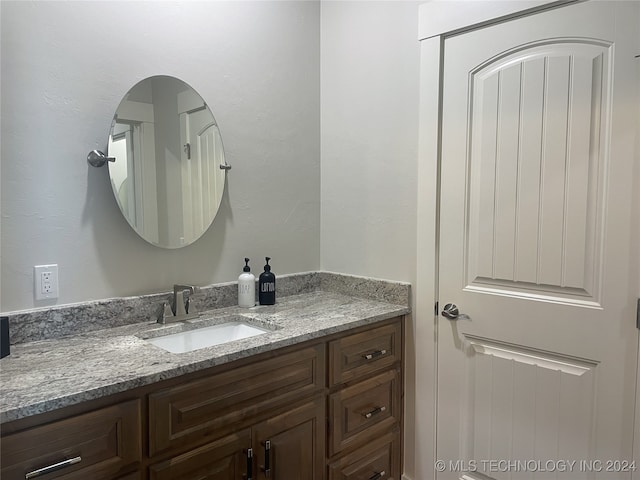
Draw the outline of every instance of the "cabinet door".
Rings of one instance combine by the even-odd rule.
[[[247,472],[247,463],[253,461],[246,456],[251,444],[250,430],[246,429],[185,453],[154,465],[150,467],[150,480],[169,480],[173,479],[190,480],[235,480],[246,478]]]
[[[320,480],[324,479],[325,439],[325,416],[324,397],[319,397],[258,424],[253,429],[254,447],[254,455],[257,460],[256,479],[285,480]]]

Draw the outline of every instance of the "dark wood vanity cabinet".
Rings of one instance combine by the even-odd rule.
[[[328,476],[328,480],[369,480],[400,479],[401,472],[400,437],[399,432],[391,432],[348,454],[330,463]]]
[[[0,476],[3,480],[46,479],[54,478],[75,479],[113,479],[125,476],[125,472],[140,465],[142,457],[140,421],[141,417],[140,400],[131,400],[110,406],[31,428],[3,437],[0,444],[1,464],[1,472]]]
[[[329,377],[328,416],[330,428],[328,439],[328,480],[400,480],[402,468],[401,434],[403,422],[403,325],[400,318],[390,322],[329,341]]]
[[[325,399],[326,357],[324,343],[317,343],[213,375],[167,387],[149,394],[149,453],[152,460],[167,453],[187,451],[150,467],[150,479],[155,480],[175,478],[194,479],[278,479],[319,480],[323,478],[325,455]],[[241,438],[237,438],[239,429],[243,429]]]
[[[252,429],[254,434],[253,449],[256,460],[257,471],[253,478],[258,480],[275,479],[324,480],[325,460],[325,402],[322,396],[259,423]]]
[[[323,393],[325,386],[326,361],[324,344],[320,343],[287,352],[195,380],[181,382],[148,394],[149,426],[149,455],[154,457],[167,451],[178,451],[204,443],[210,438],[232,432],[243,426],[249,427],[264,416],[288,407],[298,399]]]
[[[246,478],[249,471],[247,465],[251,460],[248,449],[251,444],[251,433],[249,429],[244,429],[238,432],[231,434],[205,445],[164,461],[152,465],[149,470],[151,480],[165,480],[182,479],[186,480],[223,479],[239,479]]]
[[[25,474],[62,462],[68,462],[33,478],[45,479],[144,480],[325,480],[400,480],[403,382],[402,369],[403,323],[400,317],[295,346],[288,347],[131,391],[3,425],[1,443],[1,476],[2,480],[25,479]]]
[[[285,412],[267,419],[251,427],[232,434],[164,461],[150,466],[150,480],[166,480],[179,479],[183,480],[252,479],[256,480],[277,479],[318,480],[324,478],[325,459],[324,454],[324,400],[321,396],[303,403]]]

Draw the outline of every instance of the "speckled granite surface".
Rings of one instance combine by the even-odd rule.
[[[172,292],[165,292],[149,295],[110,299],[15,312],[1,313],[9,317],[11,335],[10,339],[11,345],[39,340],[56,338],[137,323],[157,320],[163,313],[163,302],[171,301]],[[410,305],[410,288],[409,284],[327,272],[307,272],[277,276],[277,298],[317,291],[328,291],[368,299],[402,305]],[[202,287],[199,293],[192,297],[192,304],[197,312],[237,305],[237,282],[225,283]]]
[[[163,303],[171,300],[172,292],[168,292],[139,296],[109,299],[14,312],[1,313],[9,317],[10,327],[10,341],[12,345],[21,343],[66,336],[141,322],[157,320],[163,314]],[[237,304],[237,282],[225,283],[202,287],[199,293],[194,296],[193,303],[197,311],[201,311],[232,306]],[[312,292],[320,289],[321,276],[315,272],[281,276],[277,281],[278,297]]]
[[[155,323],[156,311],[149,308],[151,318],[133,323],[131,319],[110,318],[99,305],[106,303],[109,312],[119,300],[122,315],[126,317],[137,308],[134,299],[122,299],[75,306],[83,316],[91,316],[103,329],[16,344],[12,346],[11,355],[0,360],[0,423],[18,419],[109,395],[267,351],[291,345],[381,320],[409,313],[409,284],[379,281],[322,272],[278,278],[278,304],[244,309],[228,306],[211,310],[198,319],[188,322],[188,327],[178,327],[174,324],[163,326]],[[242,315],[251,323],[266,325],[270,329],[266,334],[186,353],[172,354],[143,340],[180,328],[188,328],[219,321],[229,315]],[[231,297],[235,303],[235,283],[212,287],[201,300],[202,311],[212,302],[219,307],[221,302]],[[167,294],[154,296],[155,303],[144,297],[142,302],[152,306],[165,298]],[[40,321],[47,323],[55,317],[62,325],[67,317],[60,315]],[[282,294],[287,287],[289,295]]]
[[[365,299],[367,299],[401,305],[410,305],[411,301],[410,296],[410,285],[403,282],[396,282],[359,276],[347,275],[328,272],[318,272],[317,274],[320,278],[320,290],[329,292],[333,292]]]

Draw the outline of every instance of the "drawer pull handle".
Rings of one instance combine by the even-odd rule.
[[[61,469],[81,462],[81,456],[76,457],[72,458],[41,468],[25,474],[25,480],[29,480]]]
[[[368,479],[371,480],[378,480],[382,478],[386,475],[386,473],[385,471],[381,471],[381,472],[376,473]]]
[[[365,418],[369,419],[370,418],[382,412],[386,411],[386,407],[384,406],[380,406],[382,407],[377,407],[369,412],[363,414]]]
[[[252,448],[248,448],[246,452],[247,462],[247,468],[246,479],[248,480],[252,480],[253,474],[252,476],[253,458],[253,453]]]
[[[268,439],[264,444],[265,463],[263,468],[265,475],[266,478],[270,478],[270,451],[271,447],[270,442]]]
[[[363,358],[367,359],[365,360],[370,360],[381,356],[386,354],[387,352],[387,350],[383,349],[367,354],[363,355]]]

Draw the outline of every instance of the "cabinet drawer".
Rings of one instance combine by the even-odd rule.
[[[45,479],[55,478],[74,479],[112,479],[117,477],[119,473],[141,459],[140,400],[133,400],[3,437],[1,442],[2,478],[6,480],[18,479],[24,480],[27,473],[59,464],[38,476],[32,478]]]
[[[330,464],[329,469],[329,480],[401,480],[401,456],[399,434],[395,433],[388,433],[380,438]]]
[[[373,372],[387,368],[401,360],[402,327],[400,318],[395,323],[338,339],[329,343],[330,373],[330,386],[336,385],[348,382]]]
[[[399,424],[401,412],[401,400],[398,371],[392,369],[367,380],[343,389],[331,395],[329,403],[331,426],[329,445],[331,456],[343,450],[356,447],[365,442],[369,442],[389,432],[394,426]]]
[[[325,351],[323,343],[313,346],[219,373],[181,385],[168,388],[149,395],[149,442],[150,456],[169,449],[198,445],[212,440],[249,423],[255,417],[271,408],[290,403],[295,399],[323,389],[325,381]]]

